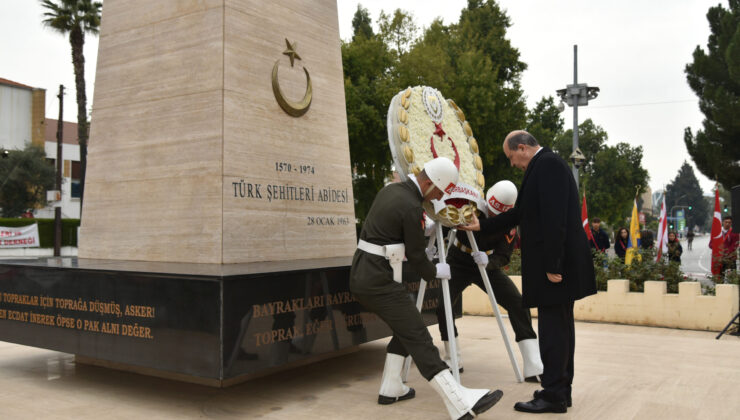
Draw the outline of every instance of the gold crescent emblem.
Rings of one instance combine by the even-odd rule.
[[[272,86],[274,95],[281,108],[288,114],[294,117],[300,117],[308,111],[312,101],[312,85],[309,73],[304,66],[307,83],[306,91],[302,99],[298,102],[294,102],[286,99],[280,87],[278,79],[278,72],[280,59],[275,61],[272,72]],[[285,38],[287,49],[282,53],[289,57],[293,68],[294,59],[301,59],[295,50],[296,42],[292,44]]]

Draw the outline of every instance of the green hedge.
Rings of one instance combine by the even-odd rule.
[[[26,226],[38,223],[39,236],[41,248],[54,248],[54,219],[15,218],[0,218],[0,226],[7,227],[19,227]],[[77,229],[80,224],[80,219],[62,219],[62,246],[77,246]]]

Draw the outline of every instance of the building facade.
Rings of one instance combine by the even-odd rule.
[[[23,150],[29,143],[43,148],[50,164],[56,165],[56,144],[57,120],[45,118],[46,100],[46,89],[36,88],[0,77],[0,148],[4,150]],[[62,218],[80,218],[79,188],[80,176],[79,147],[77,137],[77,123],[63,122],[63,145],[62,149],[63,167],[62,194]],[[47,206],[33,211],[34,217],[43,218],[54,218],[54,206]]]

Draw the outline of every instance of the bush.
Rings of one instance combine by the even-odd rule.
[[[630,281],[630,291],[643,293],[645,281],[666,281],[668,293],[678,293],[678,286],[679,282],[688,280],[686,276],[681,272],[679,263],[667,261],[667,258],[662,258],[660,262],[656,262],[656,251],[652,249],[641,249],[637,251],[640,258],[634,257],[631,265],[624,264],[620,258],[609,258],[606,254],[598,253],[594,256],[594,268],[596,275],[597,289],[606,291],[608,279],[626,279]],[[605,260],[608,265],[604,268]]]
[[[521,250],[517,248],[513,252],[511,256],[509,264],[503,267],[503,272],[508,275],[521,275]]]
[[[26,226],[38,223],[40,246],[42,248],[54,248],[54,219],[15,218],[0,218],[0,226],[9,227],[19,227]],[[62,246],[77,246],[77,229],[80,225],[80,219],[62,219]]]

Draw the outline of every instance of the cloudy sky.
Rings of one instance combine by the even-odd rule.
[[[522,77],[522,85],[530,108],[544,96],[555,95],[555,91],[573,82],[573,45],[578,44],[578,82],[601,88],[600,96],[587,107],[579,107],[579,120],[590,118],[609,133],[609,143],[625,142],[644,146],[643,166],[649,170],[651,189],[661,188],[675,177],[684,160],[692,163],[683,143],[683,134],[686,127],[699,128],[703,119],[696,97],[687,85],[683,70],[697,45],[705,46],[710,32],[706,19],[706,11],[719,0],[633,0],[611,1],[576,0],[498,0],[512,22],[507,35],[528,66]],[[442,17],[445,23],[458,22],[460,11],[468,3],[464,0],[428,1],[405,1],[368,0],[360,2],[370,13],[375,23],[381,10],[390,12],[399,6],[413,14],[418,26],[426,26],[436,17]],[[351,20],[359,2],[352,0],[338,0],[340,35],[345,40],[352,36]],[[708,193],[714,183],[696,171],[702,188]],[[572,108],[567,108],[563,114],[567,129],[573,126]]]
[[[522,85],[530,108],[540,99],[573,82],[573,45],[578,44],[578,82],[601,88],[600,96],[587,107],[579,107],[579,120],[591,118],[608,132],[610,145],[622,142],[644,146],[643,166],[648,168],[652,190],[661,188],[675,177],[683,161],[691,161],[683,143],[683,132],[686,127],[699,128],[703,118],[696,97],[688,87],[683,71],[697,45],[706,46],[709,30],[705,15],[709,7],[719,3],[727,6],[727,0],[624,0],[616,2],[585,0],[498,0],[513,22],[507,36],[529,66],[522,76]],[[69,89],[66,99],[64,120],[75,121],[74,80],[68,40],[44,27],[40,23],[43,10],[35,0],[0,0],[0,77],[47,90],[46,117],[57,118],[58,108],[55,97],[60,83]],[[360,3],[369,10],[374,23],[382,9],[389,13],[399,6],[412,13],[418,26],[423,27],[439,16],[447,23],[457,22],[466,0],[431,1],[427,0],[365,0]],[[85,47],[88,102],[92,101],[98,39],[88,35]],[[359,2],[352,0],[338,0],[340,35],[344,40],[351,37],[351,20]],[[707,194],[714,183],[696,171],[701,186]],[[573,124],[572,110],[568,107],[562,115],[568,128]]]

